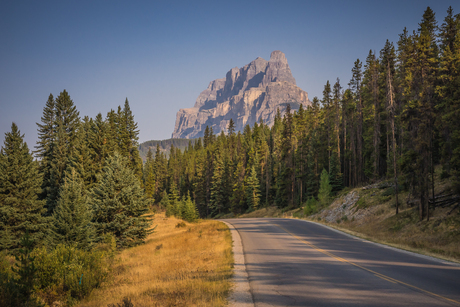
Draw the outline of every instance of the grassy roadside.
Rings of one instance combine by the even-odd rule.
[[[173,217],[166,218],[164,213],[158,213],[155,217],[154,224],[158,224],[155,233],[149,236],[144,245],[122,251],[118,256],[109,281],[101,288],[96,290],[86,299],[76,305],[82,307],[115,305],[120,304],[124,298],[129,298],[134,307],[149,306],[226,306],[231,283],[233,257],[232,252],[232,241],[230,232],[225,224],[215,221],[201,221],[197,223],[187,223]]]

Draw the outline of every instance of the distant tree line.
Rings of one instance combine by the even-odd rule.
[[[165,192],[171,195],[171,190],[177,189],[180,197],[190,193],[201,217],[212,216],[224,213],[242,213],[262,206],[274,204],[281,208],[302,206],[308,200],[319,197],[321,173],[325,170],[334,193],[345,187],[354,187],[386,177],[394,179],[396,194],[400,186],[410,191],[419,201],[420,219],[429,218],[429,198],[433,196],[434,164],[442,164],[442,177],[451,177],[456,189],[460,191],[460,70],[460,17],[449,8],[442,24],[438,26],[434,13],[428,6],[417,29],[410,34],[404,29],[396,46],[387,40],[379,55],[371,50],[364,63],[357,59],[352,68],[352,77],[346,88],[337,79],[335,83],[326,82],[321,100],[314,96],[311,106],[291,112],[289,105],[283,117],[279,111],[271,128],[261,122],[236,133],[231,120],[226,134],[214,135],[212,129],[206,128],[204,137],[190,142],[187,148],[181,151],[172,146],[168,158],[157,149],[154,157],[151,151],[144,166],[144,182],[147,196],[159,202]]]

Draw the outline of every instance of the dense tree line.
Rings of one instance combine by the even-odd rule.
[[[357,58],[352,68],[352,78],[345,87],[338,78],[334,84],[326,82],[321,100],[314,96],[311,106],[292,112],[288,106],[282,117],[279,109],[272,128],[261,122],[236,134],[232,120],[226,134],[215,135],[208,127],[203,138],[189,143],[188,149],[181,151],[172,146],[168,158],[157,149],[155,157],[149,153],[144,169],[144,180],[149,196],[159,203],[165,191],[169,194],[177,189],[180,196],[191,195],[201,216],[211,216],[229,212],[240,213],[273,203],[281,208],[302,206],[309,199],[319,197],[321,173],[325,170],[334,193],[345,187],[354,187],[386,177],[394,179],[396,194],[400,186],[408,190],[419,200],[420,218],[429,218],[428,199],[433,196],[434,164],[442,163],[442,176],[451,177],[456,189],[460,191],[460,64],[460,17],[449,8],[442,24],[438,26],[434,13],[428,6],[417,29],[410,34],[404,29],[396,46],[387,40],[379,54],[371,50],[364,63]]]
[[[38,159],[35,161],[16,124],[12,123],[11,132],[6,133],[0,156],[0,250],[7,250],[14,254],[19,251],[21,238],[27,233],[36,245],[45,245],[51,248],[62,244],[89,251],[97,243],[103,241],[106,235],[113,235],[119,248],[135,245],[143,242],[148,233],[150,222],[145,215],[148,210],[148,202],[144,196],[142,162],[138,150],[138,129],[127,99],[123,108],[119,107],[116,113],[112,109],[104,120],[100,113],[94,119],[86,117],[82,119],[68,93],[64,90],[55,99],[51,93],[46,103],[41,121],[38,125],[39,138],[35,154]]]

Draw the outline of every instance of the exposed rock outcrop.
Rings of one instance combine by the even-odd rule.
[[[259,57],[242,68],[233,68],[226,74],[226,78],[213,80],[209,85],[207,89],[200,93],[193,108],[179,110],[177,114],[175,128],[171,138],[191,138],[202,137],[206,126],[212,127],[215,134],[226,132],[230,119],[234,120],[236,130],[242,131],[247,124],[252,125],[261,120],[267,125],[272,126],[278,107],[283,114],[287,105],[290,104],[292,110],[298,109],[300,105],[306,106],[311,104],[307,93],[298,87],[289,67],[286,57],[281,51],[272,51],[269,62]]]

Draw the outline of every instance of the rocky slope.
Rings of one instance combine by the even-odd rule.
[[[252,125],[261,120],[266,124],[272,126],[278,107],[283,114],[288,103],[294,111],[301,105],[306,106],[311,104],[308,98],[308,94],[297,86],[285,56],[281,51],[272,51],[269,62],[259,57],[242,68],[233,68],[226,74],[226,78],[218,79],[211,82],[206,90],[199,95],[193,108],[179,110],[177,114],[175,128],[171,138],[193,138],[202,137],[206,126],[212,127],[215,134],[226,132],[230,119],[234,120],[236,130],[242,131],[247,124]]]

